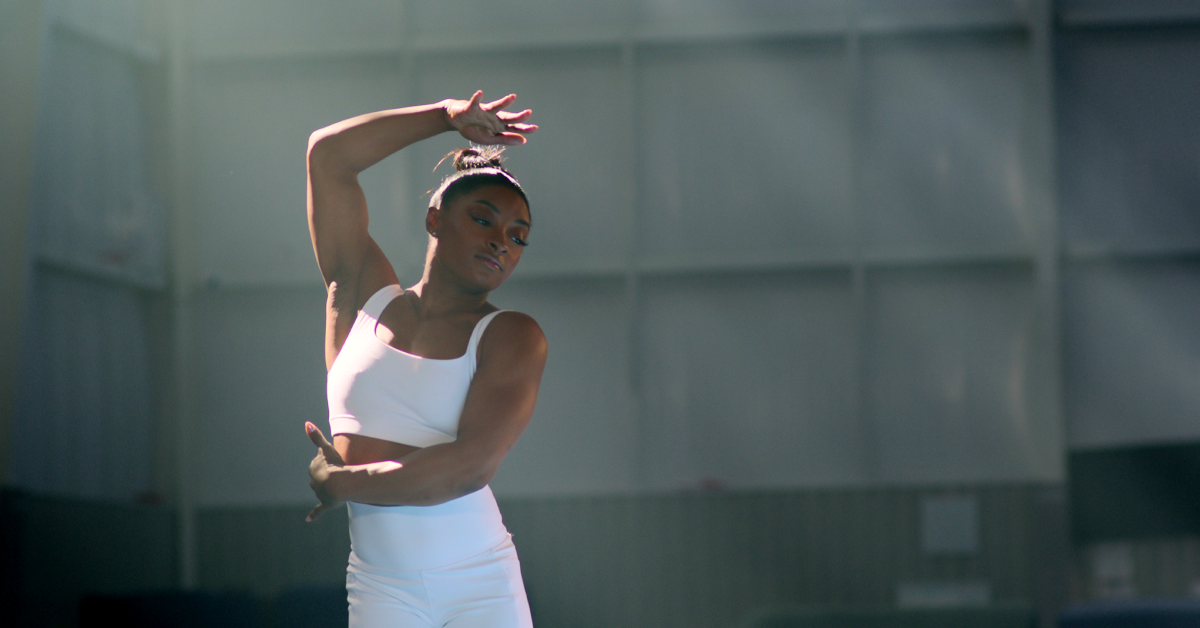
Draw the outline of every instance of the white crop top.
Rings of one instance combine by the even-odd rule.
[[[387,305],[404,291],[399,285],[389,285],[372,295],[362,307],[327,376],[327,393],[331,434],[356,434],[418,447],[425,447],[454,441],[468,389],[475,371],[478,344],[487,326],[499,311],[484,316],[475,326],[464,355],[453,359],[430,359],[406,353],[383,342],[376,335],[377,320]]]

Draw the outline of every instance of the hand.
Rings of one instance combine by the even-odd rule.
[[[329,489],[328,482],[332,471],[345,465],[340,455],[333,446],[324,436],[317,426],[310,422],[306,422],[305,426],[306,432],[311,442],[318,447],[318,452],[310,464],[309,470],[310,480],[310,486],[320,501],[306,517],[306,521],[312,522],[325,511],[339,507],[342,503],[333,496]]]
[[[482,89],[474,93],[469,100],[446,100],[446,109],[450,124],[465,138],[478,144],[487,145],[497,144],[512,145],[520,145],[526,142],[526,135],[537,130],[538,126],[524,123],[533,113],[527,109],[517,113],[501,111],[516,100],[516,94],[510,94],[501,99],[481,105]]]

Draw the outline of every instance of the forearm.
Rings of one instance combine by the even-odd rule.
[[[458,498],[483,488],[490,479],[492,474],[482,456],[473,455],[459,443],[447,443],[417,450],[397,462],[389,461],[359,465],[349,465],[335,469],[330,473],[329,484],[331,493],[340,500],[379,505],[433,506]]]
[[[446,109],[446,101],[437,103],[369,113],[339,122],[314,132],[309,139],[309,167],[356,174],[409,145],[452,129]]]
[[[345,120],[315,132],[310,136],[307,158],[307,210],[310,232],[318,263],[327,286],[349,286],[350,306],[359,306],[357,288],[364,268],[376,269],[379,281],[394,283],[393,270],[368,233],[369,219],[366,198],[357,178],[360,172],[406,146],[451,128],[447,112],[448,101],[434,104],[376,112]]]

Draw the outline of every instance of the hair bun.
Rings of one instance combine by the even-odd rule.
[[[456,149],[447,155],[447,157],[453,156],[453,163],[456,171],[461,172],[467,170],[482,168],[502,168],[504,146],[472,146],[467,148]]]

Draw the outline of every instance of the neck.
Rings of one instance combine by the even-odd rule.
[[[469,291],[437,271],[436,263],[427,263],[421,280],[409,289],[418,296],[418,315],[423,318],[463,312],[474,312],[484,308],[490,292]]]

